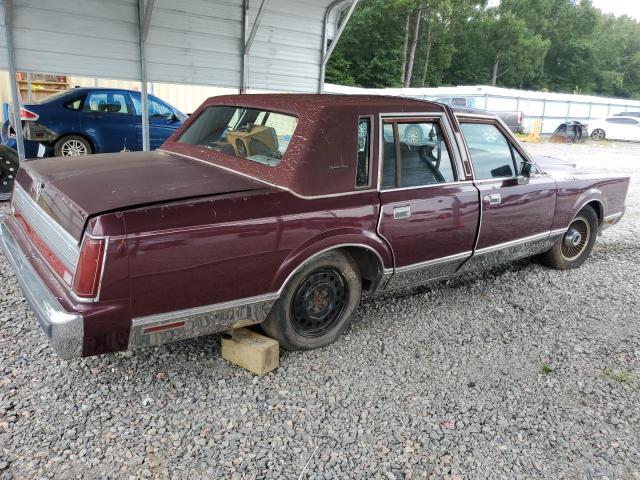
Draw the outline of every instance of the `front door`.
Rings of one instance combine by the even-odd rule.
[[[128,149],[136,142],[136,131],[134,117],[131,113],[125,92],[108,90],[104,91],[94,91],[87,94],[81,115],[81,128],[93,140],[96,147],[96,153],[102,153],[117,152]]]
[[[154,150],[160,147],[169,136],[181,125],[181,121],[174,115],[174,111],[167,105],[152,96],[148,96],[149,125],[149,137],[150,149]],[[136,133],[137,149],[142,150],[142,117],[141,94],[132,92],[131,97],[135,112],[136,118]]]
[[[524,154],[497,121],[490,119],[461,120],[461,126],[469,151],[474,171],[475,183],[480,193],[482,209],[481,223],[473,262],[469,262],[469,266],[479,263],[489,265],[539,253],[550,246],[550,231],[555,211],[556,192],[554,179],[536,169],[530,177],[526,178],[519,175],[526,160]]]
[[[381,214],[378,233],[387,240],[393,250],[395,270],[387,288],[396,288],[420,283],[452,274],[472,254],[479,220],[478,192],[471,182],[466,181],[453,160],[452,150],[443,132],[443,125],[439,117],[385,119],[383,123],[381,184]]]

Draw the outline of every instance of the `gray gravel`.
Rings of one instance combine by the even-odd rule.
[[[400,295],[366,300],[349,334],[325,349],[302,353],[282,353],[280,369],[260,379],[221,360],[216,336],[140,351],[67,362],[54,357],[25,303],[5,259],[0,255],[0,479],[69,478],[179,478],[283,478],[444,479],[523,478],[640,479],[640,271],[640,145],[622,144],[567,146],[529,145],[531,152],[568,158],[588,168],[634,175],[625,219],[599,239],[591,259],[578,271],[556,272],[527,261]]]

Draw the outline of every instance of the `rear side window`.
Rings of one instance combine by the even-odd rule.
[[[437,121],[420,121],[418,122],[403,122],[385,123],[383,130],[383,174],[382,189],[416,187],[455,182],[455,177],[449,153],[441,128]]]
[[[85,97],[80,97],[75,99],[74,99],[65,103],[64,107],[68,109],[77,111],[81,109],[83,98]]]
[[[105,92],[103,93],[91,93],[87,95],[83,110],[92,112],[103,113],[128,114],[129,112],[124,94],[118,93]]]
[[[469,151],[474,170],[475,178],[479,180],[486,179],[509,177],[515,177],[515,172],[514,162],[510,145],[505,137],[495,125],[491,124],[467,123],[462,123],[461,126]]]
[[[363,118],[359,120],[358,127],[358,145],[357,160],[356,183],[356,187],[365,187],[369,185],[370,169],[371,130],[371,118]]]

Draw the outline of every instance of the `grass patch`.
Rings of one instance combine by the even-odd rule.
[[[554,368],[550,365],[547,363],[542,363],[540,366],[540,370],[542,374],[547,375],[554,373]]]
[[[628,369],[615,370],[608,368],[603,370],[601,375],[604,379],[615,382],[622,383],[629,385],[633,384],[636,380],[634,373]]]

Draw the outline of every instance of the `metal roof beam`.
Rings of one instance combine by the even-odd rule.
[[[248,80],[249,54],[253,44],[254,40],[269,0],[262,0],[255,19],[252,26],[251,30],[247,36],[249,24],[249,0],[243,0],[243,25],[242,34],[243,50],[242,65],[241,80],[240,93],[246,93],[248,86]]]
[[[146,64],[145,44],[148,34],[152,12],[153,12],[154,0],[147,0],[145,5],[145,0],[138,0],[139,28],[139,52],[141,91],[142,143],[143,151],[150,151],[149,128],[148,95],[148,88]]]
[[[320,72],[318,86],[318,93],[322,93],[324,89],[324,85],[326,72],[326,66],[337,44],[357,5],[359,0],[352,0],[348,11],[340,24],[338,29],[330,45],[328,45],[328,41],[327,34],[329,19],[332,10],[345,2],[345,0],[337,0],[329,6],[326,11],[323,26],[322,52],[321,59]]]
[[[15,59],[13,41],[13,0],[4,0],[4,16],[7,56],[7,60],[10,78],[10,83],[13,106],[14,128],[16,138],[18,157],[20,161],[25,160],[25,153],[20,110],[21,104],[19,87],[17,81],[17,74],[15,64]]]

